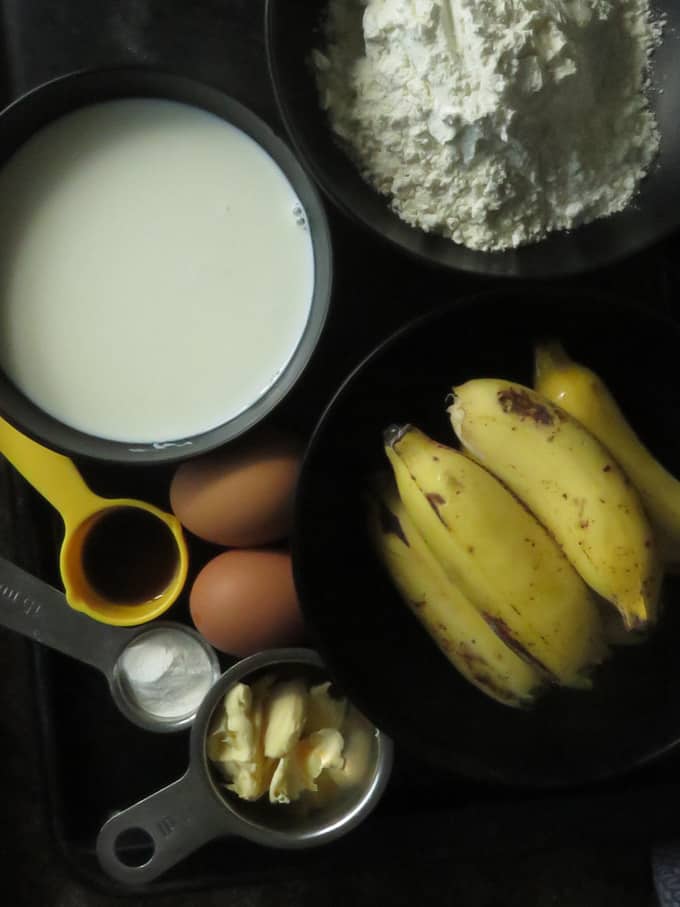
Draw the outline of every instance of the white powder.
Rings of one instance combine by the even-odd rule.
[[[394,210],[408,223],[476,249],[499,250],[538,240],[552,230],[573,227],[625,208],[658,151],[659,134],[646,97],[651,52],[660,39],[661,27],[651,17],[648,0],[330,0],[325,28],[327,46],[312,55],[322,106],[328,111],[332,125],[367,181],[390,198]]]
[[[119,666],[121,684],[128,699],[141,710],[157,718],[178,720],[193,715],[215,680],[214,666],[204,646],[190,634],[179,630],[159,628],[145,633],[128,645],[121,656]]]

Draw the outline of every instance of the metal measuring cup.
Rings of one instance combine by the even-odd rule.
[[[150,621],[166,611],[174,602],[184,586],[188,568],[188,553],[181,525],[173,515],[143,501],[125,498],[103,498],[91,491],[70,459],[37,443],[0,418],[0,451],[27,480],[62,516],[65,531],[60,553],[60,570],[68,604],[96,620],[116,626],[133,626]],[[121,600],[115,596],[114,587],[119,578],[113,573],[105,591],[94,583],[86,563],[88,550],[106,545],[106,531],[116,528],[113,522],[137,517],[137,530],[140,536],[136,561],[141,574],[155,570],[160,557],[167,559],[167,570],[160,579],[158,588],[153,591],[144,590],[140,600]],[[125,537],[125,524],[118,527],[119,535]],[[115,569],[115,551],[109,551],[113,565]],[[139,526],[139,519],[147,521]]]
[[[221,668],[215,652],[198,633],[180,623],[168,621],[156,622],[153,627],[116,628],[95,622],[69,607],[62,593],[3,558],[0,558],[0,625],[100,670],[108,681],[112,696],[120,711],[131,721],[146,730],[161,732],[178,731],[191,725],[197,713],[197,706],[189,711],[168,716],[143,707],[129,683],[123,666],[126,652],[145,638],[167,631],[186,637],[205,659],[205,668],[211,685],[220,676]]]
[[[98,859],[105,872],[118,881],[133,885],[150,882],[204,844],[218,837],[236,835],[270,847],[298,849],[324,844],[340,837],[358,825],[374,809],[386,786],[392,770],[393,747],[389,738],[372,726],[371,752],[364,771],[353,786],[314,811],[295,811],[295,805],[270,804],[265,798],[254,802],[242,800],[224,788],[221,778],[208,760],[207,741],[213,716],[228,690],[240,681],[252,680],[266,672],[284,676],[306,676],[317,682],[327,679],[322,660],[316,652],[302,648],[290,648],[259,653],[241,660],[221,676],[203,702],[192,727],[188,770],[180,779],[108,819],[99,832],[96,847]],[[124,845],[131,840],[142,846],[143,863],[134,866]],[[139,846],[133,855],[139,858]]]

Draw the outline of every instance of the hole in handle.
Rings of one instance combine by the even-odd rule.
[[[116,857],[122,865],[132,868],[141,868],[150,862],[155,852],[156,847],[153,838],[146,830],[136,827],[126,829],[118,834],[115,839],[113,849]]]

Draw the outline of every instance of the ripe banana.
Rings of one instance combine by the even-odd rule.
[[[517,495],[560,544],[570,562],[589,585],[618,609],[628,630],[640,630],[656,616],[661,574],[656,542],[638,496],[611,454],[578,422],[560,408],[529,388],[508,381],[480,378],[453,389],[454,401],[448,411],[455,432],[468,454],[489,469]]]
[[[656,532],[663,559],[675,570],[680,569],[680,482],[656,460],[631,428],[616,402],[601,379],[587,367],[571,360],[558,342],[538,344],[535,353],[535,388],[583,424],[615,457],[639,493],[644,507]]]
[[[621,619],[621,615],[608,602],[601,598],[597,598],[596,602],[602,623],[604,638],[608,646],[613,647],[629,647],[643,644],[649,640],[649,624],[646,630],[640,631],[630,631],[626,629]]]
[[[533,667],[522,660],[492,631],[474,606],[450,580],[409,517],[390,476],[380,476],[368,497],[369,531],[376,551],[405,602],[445,655],[464,677],[482,691],[499,702],[513,706],[528,705],[545,682],[545,678]]]
[[[599,616],[591,594],[553,540],[530,513],[491,474],[458,451],[438,444],[413,426],[388,429],[385,435],[386,450],[405,510],[450,579],[475,606],[490,628],[523,659],[554,681],[583,688],[586,671],[606,654]]]

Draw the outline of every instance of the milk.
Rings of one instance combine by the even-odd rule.
[[[314,281],[313,249],[303,210],[286,177],[268,154],[243,132],[211,114],[182,104],[155,99],[124,99],[86,107],[57,120],[27,141],[0,172],[0,360],[9,378],[40,407],[68,425],[100,437],[129,442],[159,442],[198,434],[236,417],[265,393],[289,362],[303,334],[310,311]]]

